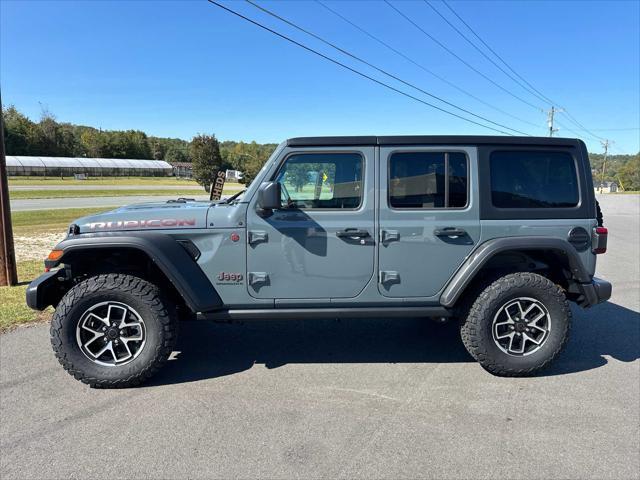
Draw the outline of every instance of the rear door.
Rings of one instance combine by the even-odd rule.
[[[401,147],[385,146],[380,148],[379,202],[379,290],[382,295],[390,297],[433,297],[439,293],[480,239],[480,227],[477,192],[477,149],[470,147]]]
[[[284,151],[278,170],[268,179],[281,183],[283,193],[283,207],[266,216],[259,214],[254,199],[248,210],[247,281],[249,294],[257,298],[276,299],[281,305],[292,299],[323,299],[356,297],[374,276],[375,263],[374,220],[374,147],[345,148],[314,147],[297,149],[289,148]]]

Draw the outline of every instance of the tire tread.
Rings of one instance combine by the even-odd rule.
[[[51,322],[50,333],[51,343],[56,357],[65,370],[76,379],[95,388],[122,388],[136,386],[147,380],[155,374],[167,360],[176,345],[178,324],[174,312],[158,287],[147,281],[131,275],[123,274],[104,274],[91,277],[77,284],[66,293],[57,306]],[[157,345],[151,362],[138,372],[118,379],[102,379],[86,374],[72,362],[65,347],[62,336],[63,323],[68,316],[73,305],[84,296],[94,293],[103,293],[108,291],[123,292],[137,297],[147,305],[159,321],[163,328],[162,342]]]
[[[499,376],[528,376],[548,366],[558,355],[564,347],[568,339],[572,316],[569,304],[562,289],[547,278],[539,274],[528,272],[519,272],[506,275],[487,285],[476,298],[469,309],[468,314],[460,329],[463,344],[472,357],[478,361],[489,372]],[[483,341],[480,331],[483,322],[491,322],[491,307],[505,291],[516,289],[527,288],[549,296],[562,305],[567,321],[563,322],[565,330],[562,335],[562,341],[541,364],[528,368],[515,368],[505,364],[492,356]]]

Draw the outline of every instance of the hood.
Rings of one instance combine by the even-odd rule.
[[[72,222],[79,227],[79,233],[88,233],[106,231],[147,230],[160,229],[184,229],[207,228],[207,210],[215,204],[208,201],[179,201],[140,203],[122,207],[109,211],[80,218]]]

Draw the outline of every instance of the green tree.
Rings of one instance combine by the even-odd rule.
[[[10,106],[3,111],[5,143],[5,147],[8,154],[15,155],[30,155],[34,154],[33,143],[36,125],[21,113],[14,107],[14,106]]]
[[[640,152],[634,156],[619,169],[618,178],[625,190],[640,190]]]
[[[190,154],[193,166],[193,177],[203,187],[207,188],[214,182],[216,170],[222,168],[222,158],[218,141],[214,135],[207,135],[201,134],[193,137],[190,146]]]
[[[276,147],[276,144],[259,144],[254,141],[250,143],[240,142],[226,141],[221,144],[221,150],[225,161],[229,167],[241,171],[243,174],[242,182],[246,184],[250,183],[255,177]]]
[[[286,176],[286,181],[290,184],[294,186],[296,192],[301,192],[306,184],[309,183],[309,174],[311,165],[307,163],[290,163],[287,165]]]
[[[168,162],[174,163],[179,162],[189,162],[190,158],[184,148],[176,147],[171,146],[166,152],[164,156],[164,160]]]

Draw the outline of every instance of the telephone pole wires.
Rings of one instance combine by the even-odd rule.
[[[1,106],[2,104],[0,95],[0,286],[12,286],[17,284],[17,276],[10,209],[8,184],[4,143],[4,126]]]
[[[559,113],[564,111],[563,109],[559,109],[554,107],[555,106],[551,106],[551,109],[547,112],[548,116],[549,137],[553,137],[554,133],[558,131],[558,129],[554,128],[554,117],[556,113]]]

